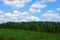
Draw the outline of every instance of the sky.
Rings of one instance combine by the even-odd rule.
[[[0,0],[0,23],[7,22],[24,22],[37,21],[49,21],[60,22],[60,0]]]

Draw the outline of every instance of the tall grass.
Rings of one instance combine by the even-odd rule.
[[[19,30],[7,29],[0,29],[0,40],[60,40],[60,34],[48,33],[40,32],[42,33],[38,32],[30,31]]]

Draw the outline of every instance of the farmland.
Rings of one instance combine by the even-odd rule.
[[[20,30],[8,29],[0,29],[0,40],[60,40],[60,34],[54,33],[49,33],[41,32],[29,31]]]
[[[0,26],[0,40],[60,40],[60,22],[43,22],[39,21],[41,22],[13,22],[1,23]]]

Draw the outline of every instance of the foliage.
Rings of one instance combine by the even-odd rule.
[[[0,28],[5,28],[12,29],[16,29],[27,30],[32,31],[45,32],[49,32],[56,33],[60,33],[60,22],[46,22],[48,21],[44,22],[40,21],[38,22],[9,22],[0,24]]]

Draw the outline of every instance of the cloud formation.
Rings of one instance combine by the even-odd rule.
[[[42,11],[40,9],[32,8],[31,8],[28,10],[32,13],[40,13]]]
[[[51,10],[51,8],[49,6],[51,6],[51,5],[47,5],[50,4],[51,2],[56,2],[57,0],[35,0],[34,2],[33,0],[4,0],[2,1],[3,5],[6,7],[7,5],[9,9],[10,6],[11,8],[15,8],[15,9],[12,9],[14,11],[10,12],[11,9],[10,10],[8,10],[8,12],[5,13],[5,12],[2,11],[2,10],[5,10],[6,11],[6,9],[2,9],[2,10],[0,9],[0,21],[2,23],[3,22],[13,21],[13,22],[21,22],[24,21],[24,22],[27,22],[27,21],[40,21],[40,20],[42,21],[45,20],[45,21],[55,21],[56,20],[57,21],[57,20],[60,20],[60,14],[59,15],[60,7],[55,10]],[[55,6],[53,9],[56,8]],[[41,17],[42,19],[39,18]],[[27,9],[25,7],[27,7]],[[45,13],[45,11],[47,12]],[[32,14],[33,12],[34,14]],[[35,13],[37,13],[37,15]],[[31,3],[32,2],[32,4]],[[47,3],[49,3],[47,4]],[[27,6],[26,5],[27,4]],[[46,8],[48,8],[46,9]],[[39,15],[41,15],[39,16]],[[30,2],[30,3],[29,2]],[[29,4],[28,3],[29,3]],[[5,5],[4,4],[5,4]],[[18,8],[18,9],[17,9]],[[23,8],[24,8],[24,9]],[[22,10],[21,9],[22,9]],[[50,9],[50,10],[49,10]],[[20,10],[21,10],[21,11]],[[47,10],[47,11],[46,10]],[[44,19],[43,19],[44,18]]]
[[[60,11],[60,7],[55,10]]]
[[[0,23],[5,22],[13,21],[14,22],[20,22],[25,21],[23,22],[34,21],[40,21],[40,18],[32,15],[29,15],[29,13],[25,11],[26,12],[20,12],[16,10],[14,10],[13,13],[4,13],[4,14],[0,16]]]
[[[24,17],[22,21],[26,22],[29,21],[40,21],[40,18],[35,16],[29,16],[25,18]]]
[[[4,4],[15,7],[15,8],[24,7],[26,3],[30,2],[32,0],[3,0]]]
[[[47,7],[47,5],[46,4],[42,4],[38,2],[34,2],[36,3],[33,3],[30,7],[29,11],[32,13],[40,13],[42,11],[40,10]]]
[[[32,3],[31,8],[44,8],[48,6],[46,4],[42,4],[38,2],[37,2],[33,4]]]
[[[2,14],[3,13],[0,9],[0,14]]]
[[[48,21],[59,21],[60,19],[60,15],[57,13],[51,10],[48,10],[48,12],[43,14],[42,16],[46,19],[43,20]]]
[[[57,0],[41,0],[40,3],[52,2],[55,2]]]

